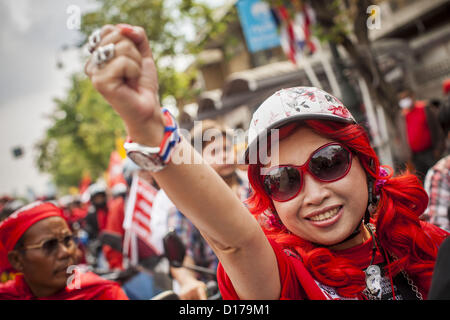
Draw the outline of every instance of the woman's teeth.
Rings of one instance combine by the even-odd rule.
[[[315,221],[321,221],[329,219],[335,216],[338,212],[340,208],[340,207],[333,209],[315,216],[309,218],[310,220]]]

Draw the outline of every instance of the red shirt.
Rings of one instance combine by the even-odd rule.
[[[280,300],[316,300],[345,299],[337,294],[335,289],[322,284],[315,280],[303,264],[299,257],[287,250],[283,250],[277,243],[269,239],[269,241],[275,253],[278,265],[281,284],[281,291]],[[351,260],[362,270],[368,267],[372,256],[372,248],[373,246],[372,237],[362,244],[345,250],[335,251],[334,253]],[[217,276],[219,288],[224,300],[239,300],[240,298],[235,291],[232,283],[221,264],[218,265]],[[421,222],[422,227],[429,235],[434,234],[438,234],[439,236],[448,235],[445,231],[430,224]],[[381,253],[377,249],[373,264],[379,264],[383,262],[384,258]],[[432,236],[433,240],[436,237]]]
[[[107,216],[104,230],[107,231],[119,234],[123,236],[125,232],[123,228],[124,215],[125,201],[121,196],[110,201],[108,205],[109,211]]]
[[[284,251],[275,241],[268,239],[275,253],[278,265],[281,284],[281,291],[280,300],[326,300],[336,298],[326,293],[330,291],[328,287],[321,284],[315,280],[306,268],[299,257],[289,251]],[[361,269],[366,268],[370,263],[372,247],[372,240],[371,238],[363,244],[340,252],[343,256],[352,256],[354,260],[359,261],[361,265]],[[228,277],[220,263],[217,274],[220,291],[224,300],[239,300],[240,298],[235,291],[230,279]],[[378,251],[374,262],[378,263],[384,259]]]
[[[432,146],[431,135],[430,129],[428,126],[424,103],[419,101],[415,103],[414,108],[407,113],[405,117],[407,130],[408,141],[412,152],[420,152],[426,150]]]
[[[105,232],[112,233],[117,235],[123,237],[125,232],[123,228],[125,200],[120,196],[119,198],[113,199],[109,204],[109,211],[108,216],[106,220]],[[104,245],[102,250],[109,264],[109,267],[115,269],[123,269],[123,257],[122,253],[114,249],[108,245]]]
[[[97,210],[97,220],[98,224],[99,232],[103,231],[106,227],[107,219],[109,210],[105,208],[101,208]]]
[[[23,275],[17,275],[14,280],[11,280],[3,284],[0,284],[0,300],[127,300],[129,299],[121,288],[117,283],[104,279],[91,272],[81,273],[80,284],[79,288],[72,288],[67,287],[63,290],[51,296],[40,298],[35,297],[24,280]]]

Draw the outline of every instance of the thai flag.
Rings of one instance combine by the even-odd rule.
[[[298,54],[308,49],[310,53],[314,53],[316,50],[315,46],[311,39],[310,27],[314,20],[314,13],[310,7],[303,5],[301,12],[296,12],[293,20],[292,19],[287,8],[282,5],[277,8],[271,10],[277,24],[280,28],[280,40],[282,48],[286,55],[293,63],[297,63]]]
[[[124,242],[124,256],[129,257],[131,264],[136,265],[138,261],[152,255],[158,255],[160,254],[150,241],[152,233],[150,225],[152,213],[153,203],[155,197],[157,193],[157,189],[136,174],[134,175],[126,205],[125,212],[125,217],[123,226],[125,231]]]

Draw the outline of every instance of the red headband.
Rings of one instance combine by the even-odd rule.
[[[62,210],[53,204],[48,202],[34,202],[18,210],[12,214],[0,224],[0,242],[3,246],[3,248],[7,253],[13,250],[16,244],[25,232],[27,230],[33,225],[39,221],[46,218],[55,216],[64,218]]]

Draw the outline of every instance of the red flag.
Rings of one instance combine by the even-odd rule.
[[[79,194],[82,195],[88,188],[91,183],[91,179],[90,174],[86,172],[87,173],[84,173],[81,182],[80,180],[79,189]]]
[[[107,183],[108,187],[112,188],[115,184],[121,183],[126,184],[125,177],[124,179],[122,171],[123,169],[123,160],[118,151],[113,151],[110,156],[110,160],[107,172]]]

